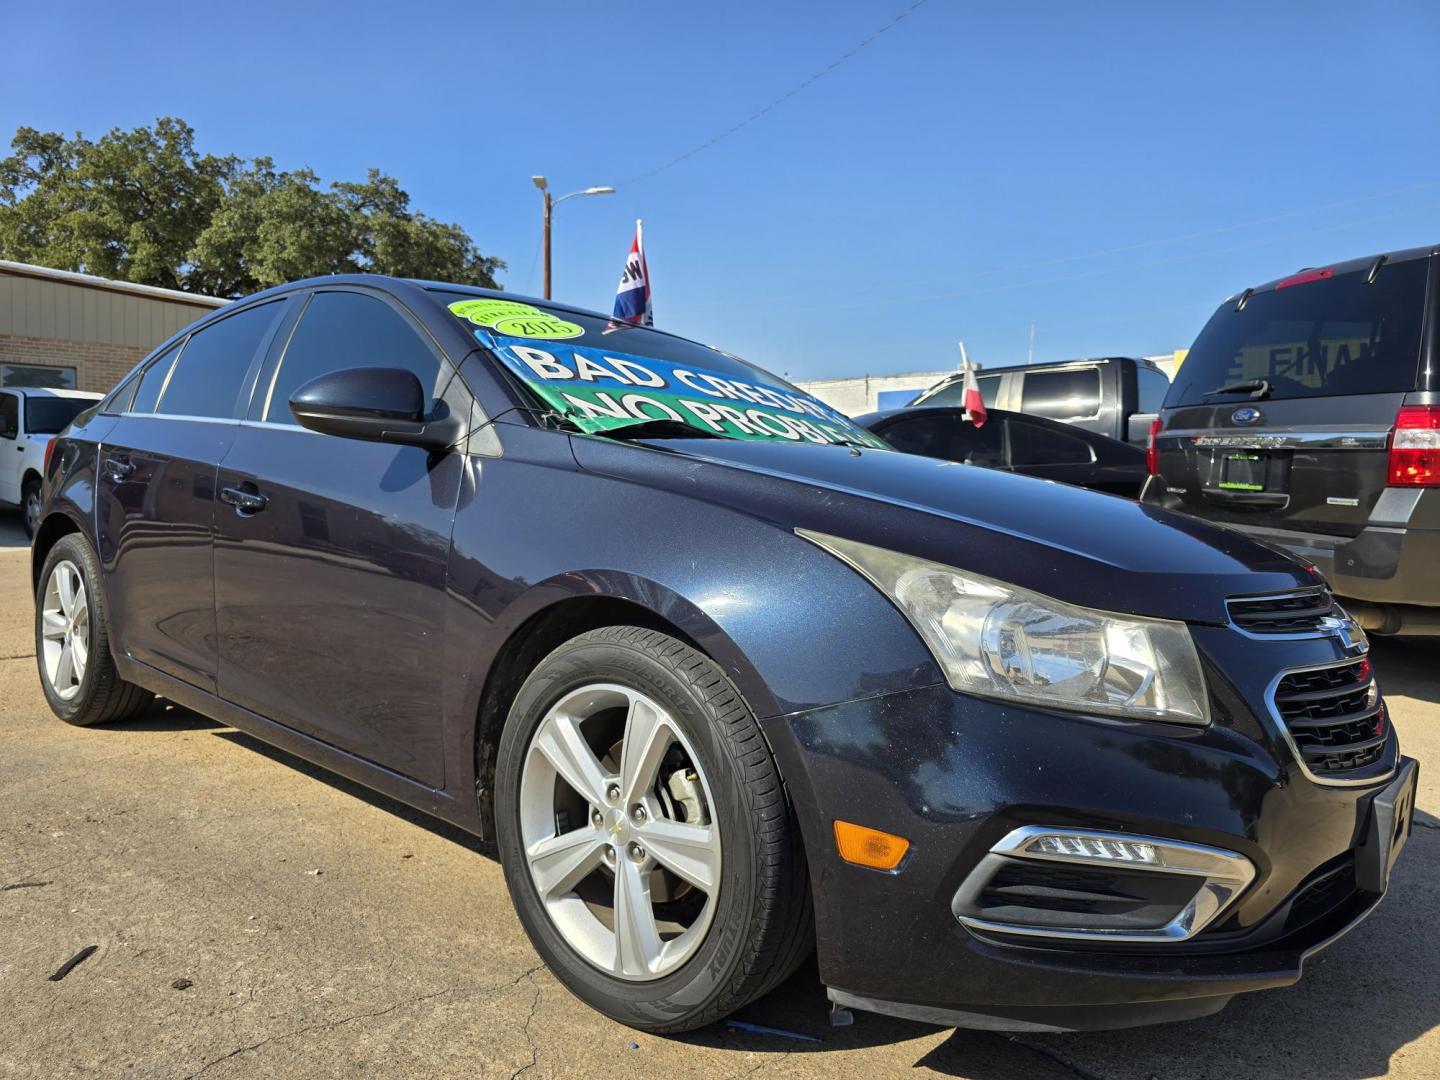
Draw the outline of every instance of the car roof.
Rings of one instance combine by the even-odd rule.
[[[1383,253],[1378,253],[1317,266],[1303,267],[1293,272],[1246,290],[1252,294],[1257,292],[1272,291],[1283,282],[1299,274],[1314,270],[1330,270],[1337,275],[1389,264],[1440,255],[1440,245],[1427,245]],[[1227,303],[1237,299],[1243,293],[1235,293],[1221,303]]]
[[[1036,372],[1050,371],[1107,364],[1128,362],[1158,371],[1162,370],[1153,361],[1143,357],[1105,356],[1050,362],[977,367],[974,371],[978,378],[1017,371]],[[921,390],[916,392],[917,396],[963,378],[963,371],[957,371]]]
[[[100,393],[63,388],[27,387],[0,387],[0,389],[29,397],[52,397],[99,401],[104,396]]]

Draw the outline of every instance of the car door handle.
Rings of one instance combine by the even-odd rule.
[[[221,500],[235,507],[238,515],[248,516],[262,511],[268,503],[268,498],[255,492],[243,490],[242,488],[227,487],[222,489],[220,496]]]
[[[105,460],[105,469],[112,479],[118,481],[130,476],[135,470],[134,464],[122,459],[112,457]]]

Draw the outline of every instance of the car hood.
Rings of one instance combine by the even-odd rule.
[[[1115,496],[1043,480],[890,451],[713,439],[621,443],[596,436],[571,438],[578,464],[583,468],[735,508],[768,520],[787,531],[802,528],[868,543],[980,573],[1077,604],[1109,610],[1219,624],[1226,621],[1225,597],[1279,591],[1317,584],[1310,570],[1280,550],[1202,521]]]

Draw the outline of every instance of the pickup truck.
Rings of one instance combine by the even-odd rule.
[[[984,369],[977,372],[977,380],[985,406],[1043,417],[1141,446],[1145,445],[1150,423],[1158,413],[1169,387],[1168,377],[1150,360],[1127,357],[1109,357],[1093,359]],[[964,387],[963,374],[957,373],[927,389],[908,404],[912,406],[953,406],[962,403]]]
[[[33,536],[39,518],[45,450],[52,437],[64,429],[75,416],[101,399],[99,394],[64,389],[5,387],[0,389],[0,506],[14,506],[22,510],[26,535]]]

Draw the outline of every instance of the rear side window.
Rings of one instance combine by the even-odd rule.
[[[964,379],[959,379],[931,394],[918,396],[913,403],[935,406],[963,406],[964,388]],[[1002,376],[977,376],[977,384],[980,390],[983,403],[987,406],[994,406],[998,397]]]
[[[1381,267],[1372,284],[1365,284],[1368,268],[1253,294],[1238,312],[1234,301],[1227,301],[1206,324],[1181,366],[1166,402],[1167,407],[1212,401],[1248,400],[1243,391],[1227,395],[1214,394],[1219,388],[1262,379],[1268,382],[1270,400],[1407,391],[1416,389],[1428,259],[1415,259]]]
[[[283,306],[280,302],[270,302],[229,317],[193,333],[185,345],[161,394],[156,412],[160,414],[220,418],[236,416],[236,403],[243,380],[259,347]]]
[[[1158,413],[1162,407],[1171,382],[1162,372],[1146,367],[1138,367],[1137,371],[1138,389],[1138,413]]]
[[[12,439],[18,436],[19,410],[17,396],[12,394],[0,393],[0,437]]]
[[[1087,464],[1095,460],[1090,445],[1081,438],[1035,425],[1008,420],[1010,443],[1011,465],[1018,468],[1047,465]]]
[[[269,404],[264,418],[272,422],[294,423],[288,404],[295,391],[315,378],[340,369],[363,367],[390,367],[412,371],[433,400],[441,370],[440,360],[406,319],[382,300],[365,294],[349,292],[321,292],[312,298],[287,346],[269,396]]]
[[[127,406],[123,405],[124,392],[117,403],[121,403],[121,411],[132,411],[138,413],[154,413],[160,394],[180,348],[178,344],[164,353],[147,367],[138,382],[138,388],[132,387],[128,392],[133,395],[133,403]]]
[[[1068,420],[1092,418],[1098,415],[1101,401],[1100,372],[1095,368],[1033,372],[1024,374],[1021,411],[1051,419]]]

